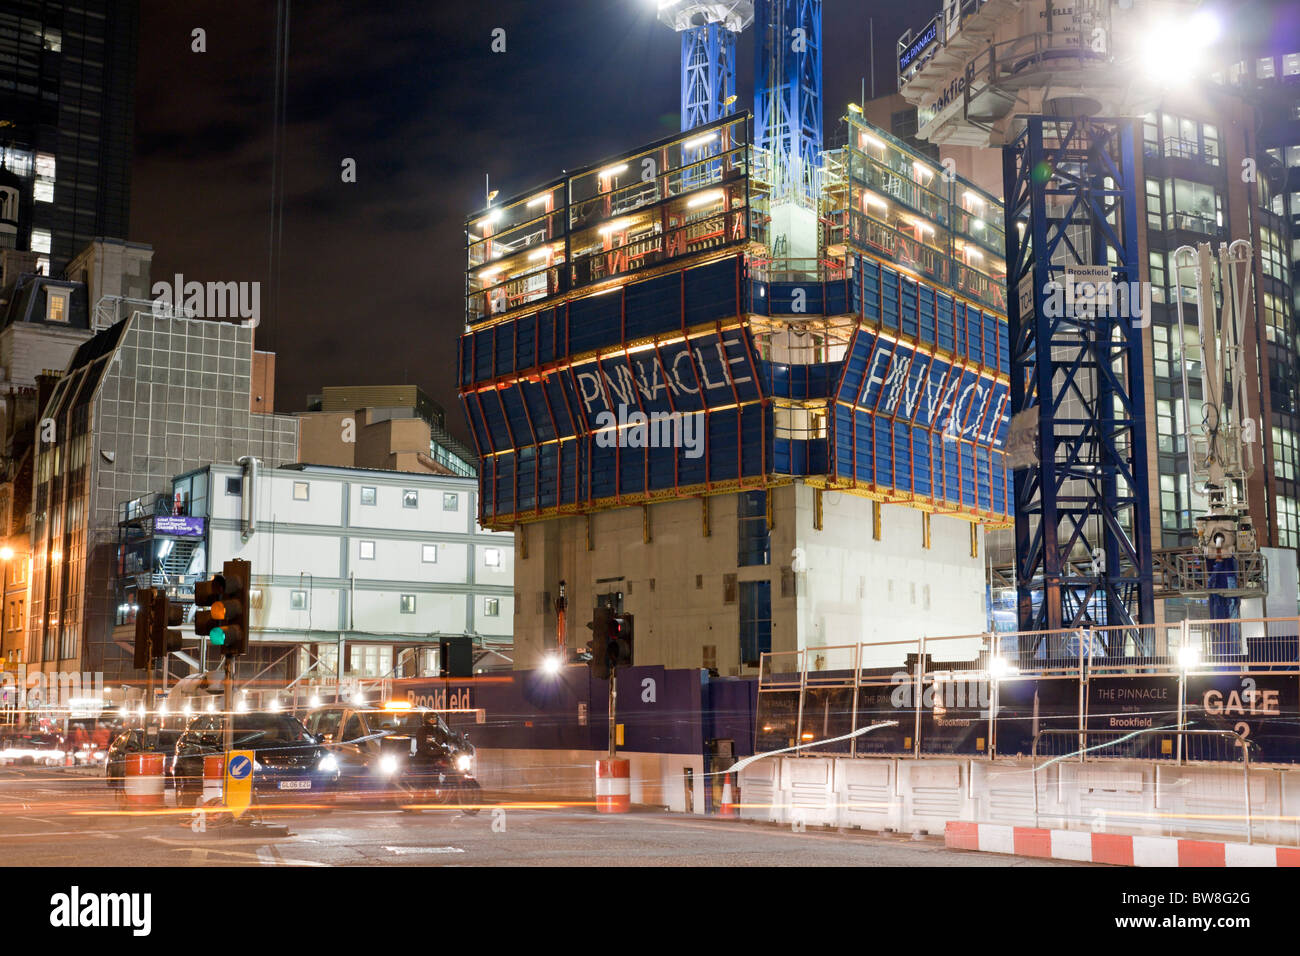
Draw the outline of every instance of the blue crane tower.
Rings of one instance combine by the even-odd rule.
[[[755,146],[772,153],[773,198],[796,195],[815,202],[818,191],[817,174],[823,142],[822,103],[822,0],[760,0],[755,11]]]
[[[659,19],[681,34],[681,130],[686,131],[715,121],[733,112],[736,96],[737,37],[754,19],[754,0],[661,0],[658,10]]]
[[[1007,464],[1015,469],[1016,581],[1019,629],[1028,643],[1055,652],[1068,640],[1060,630],[1102,628],[1103,653],[1149,652],[1155,623],[1143,333],[1151,318],[1141,314],[1134,294],[1143,278],[1139,252],[1136,118],[1155,108],[1166,81],[1193,61],[1201,42],[1194,0],[1092,0],[1065,5],[1043,0],[944,0],[942,12],[917,32],[907,31],[898,42],[899,90],[918,110],[918,137],[941,145],[1003,148],[1012,394]]]

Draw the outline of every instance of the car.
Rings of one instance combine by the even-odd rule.
[[[43,733],[20,733],[5,738],[0,744],[0,763],[8,764],[57,766],[64,762],[66,754],[62,738],[55,734]]]
[[[475,752],[465,736],[450,729],[440,715],[428,709],[395,702],[382,707],[352,706],[342,704],[324,705],[309,712],[303,722],[329,749],[339,765],[340,776],[337,792],[341,798],[365,799],[379,796],[398,806],[411,807],[429,803],[461,806],[464,812],[475,813],[480,799],[480,788],[475,775]]]
[[[159,729],[154,737],[150,737],[147,747],[143,745],[144,731],[136,728],[123,731],[109,745],[105,759],[105,775],[108,788],[123,789],[126,759],[129,754],[143,752],[160,753],[164,754],[164,776],[165,786],[172,786],[171,771],[176,743],[182,732],[178,729]]]
[[[333,790],[339,779],[338,762],[303,725],[296,717],[285,713],[256,711],[234,714],[233,749],[254,751],[253,791],[256,797],[262,800],[320,794]],[[172,773],[179,806],[195,806],[203,790],[204,757],[223,754],[225,747],[224,717],[213,714],[204,714],[193,718],[176,742]]]

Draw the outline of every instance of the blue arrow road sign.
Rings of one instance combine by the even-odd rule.
[[[232,760],[229,767],[229,773],[232,778],[238,780],[248,776],[252,769],[252,762],[246,756],[239,756]]]

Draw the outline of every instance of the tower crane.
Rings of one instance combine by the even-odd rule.
[[[1136,288],[1143,278],[1138,247],[1138,194],[1135,118],[1155,108],[1170,77],[1195,70],[1197,56],[1213,37],[1215,22],[1198,11],[1195,0],[944,0],[942,11],[920,31],[905,33],[898,43],[899,90],[918,110],[918,137],[940,144],[1002,148],[1006,220],[1012,415],[1007,444],[1014,485],[1018,626],[1033,651],[1067,642],[1062,631],[1107,624],[1104,653],[1147,653],[1153,638],[1154,604],[1151,512],[1147,457],[1143,332],[1150,319],[1110,290]],[[1070,295],[1081,288],[1107,294]]]

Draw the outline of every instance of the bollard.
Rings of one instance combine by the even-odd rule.
[[[159,753],[137,753],[127,755],[125,765],[124,791],[126,805],[136,807],[164,807],[164,755]]]
[[[630,762],[624,758],[611,760],[598,760],[596,764],[596,810],[601,813],[627,813],[630,809]]]
[[[202,799],[202,803],[221,803],[223,799],[224,775],[224,755],[209,755],[204,757]]]

